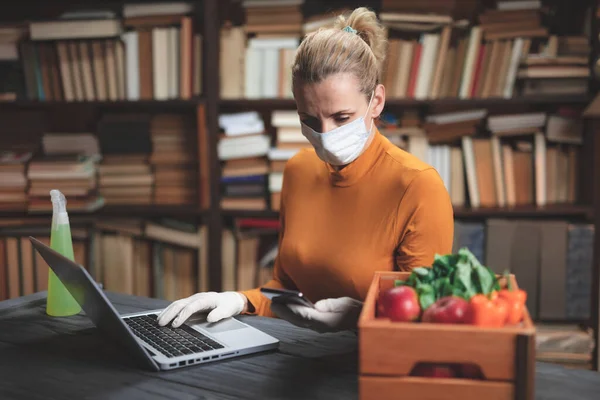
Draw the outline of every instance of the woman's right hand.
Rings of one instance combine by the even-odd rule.
[[[179,327],[196,312],[209,312],[207,316],[207,322],[214,322],[240,314],[246,307],[247,303],[247,299],[244,295],[237,292],[229,291],[227,292],[207,292],[197,293],[189,297],[178,300],[172,303],[159,314],[157,320],[159,325],[164,326],[173,320],[172,327]]]

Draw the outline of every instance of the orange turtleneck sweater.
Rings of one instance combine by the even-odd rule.
[[[314,150],[303,150],[287,162],[281,196],[279,253],[275,263],[273,279],[263,286],[299,290],[314,302],[321,299],[348,296],[363,301],[375,271],[408,270],[415,267],[431,265],[435,254],[446,254],[451,252],[453,237],[453,211],[449,195],[440,177],[435,169],[394,145],[376,130],[370,145],[356,160],[339,171],[319,159]],[[248,298],[248,313],[274,317],[270,309],[270,301],[260,293],[259,288],[241,292]]]

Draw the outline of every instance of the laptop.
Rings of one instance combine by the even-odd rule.
[[[234,318],[229,318],[213,323],[207,323],[205,315],[194,315],[178,328],[168,326],[160,327],[156,320],[162,309],[120,315],[87,271],[81,266],[60,254],[38,240],[30,236],[32,244],[99,330],[126,348],[142,367],[155,371],[169,370],[196,364],[200,364],[273,349],[278,347],[279,341],[275,338]]]

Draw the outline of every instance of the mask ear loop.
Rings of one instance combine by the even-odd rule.
[[[374,91],[373,89],[372,93],[365,116],[365,118],[368,113],[372,102],[372,101],[374,97]],[[374,121],[374,118],[372,118],[371,121],[371,125],[369,129],[369,134],[371,134],[372,129]]]

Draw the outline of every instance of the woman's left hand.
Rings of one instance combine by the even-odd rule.
[[[350,297],[342,297],[340,298],[330,298],[321,300],[315,303],[315,308],[294,304],[281,302],[274,298],[271,304],[271,310],[279,317],[297,326],[311,329],[320,333],[341,331],[343,330],[356,329],[358,318],[362,309],[363,303]]]

